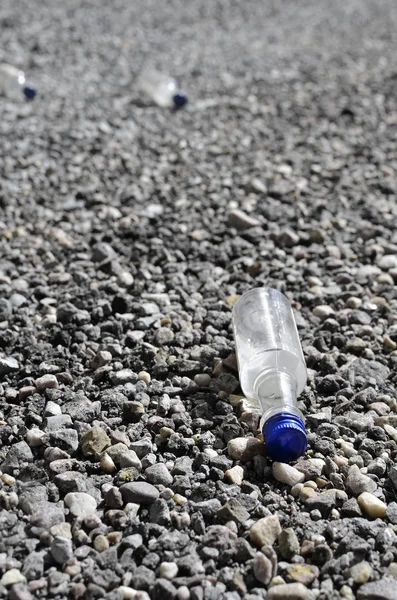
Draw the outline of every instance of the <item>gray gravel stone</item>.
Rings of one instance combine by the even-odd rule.
[[[153,484],[160,484],[166,486],[171,485],[173,481],[173,477],[168,470],[164,463],[157,463],[149,467],[145,471],[145,475],[148,481]]]
[[[145,482],[133,482],[129,483],[123,484],[120,488],[124,502],[129,504],[129,502],[139,504],[150,504],[159,498],[159,494],[158,490],[154,486],[149,483]]]

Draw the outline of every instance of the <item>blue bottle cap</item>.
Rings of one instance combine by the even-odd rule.
[[[184,106],[187,103],[188,99],[186,93],[181,90],[180,89],[173,97],[173,101],[176,108],[180,108]]]
[[[35,87],[31,84],[29,84],[29,83],[25,85],[23,89],[23,92],[25,96],[28,100],[33,100],[35,97],[37,93],[37,91]]]
[[[274,415],[263,425],[263,435],[268,455],[275,461],[287,463],[295,460],[302,456],[306,450],[307,446],[307,437],[304,423],[302,419],[293,413],[283,412]]]

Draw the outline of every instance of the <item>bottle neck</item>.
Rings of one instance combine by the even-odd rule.
[[[286,410],[301,416],[301,413],[297,407],[297,386],[295,378],[283,371],[270,370],[262,373],[258,376],[254,384],[255,396],[261,407],[263,416],[261,421],[263,422],[275,414]]]

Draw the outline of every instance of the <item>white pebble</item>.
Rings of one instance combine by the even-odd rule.
[[[29,446],[33,447],[37,447],[42,445],[43,443],[43,439],[45,435],[45,432],[41,430],[36,427],[34,427],[26,433],[26,440]]]
[[[387,505],[379,499],[372,494],[368,492],[363,492],[357,499],[360,506],[364,513],[369,516],[375,518],[380,518],[384,517],[387,509]]]
[[[177,575],[178,571],[178,567],[176,563],[174,562],[162,562],[160,565],[160,577],[170,580],[174,579]]]
[[[12,586],[12,585],[20,583],[25,584],[27,580],[25,576],[17,569],[16,568],[12,568],[5,573],[1,579],[0,582],[3,586],[8,587]]]
[[[244,478],[244,470],[241,466],[237,465],[229,469],[225,472],[225,476],[230,482],[234,484],[241,485]]]
[[[285,463],[275,462],[273,465],[273,475],[276,480],[287,485],[293,486],[304,481],[305,475],[293,467]]]
[[[138,375],[138,379],[149,385],[151,381],[151,376],[148,372],[144,371],[140,371]]]
[[[116,590],[120,593],[124,600],[133,600],[136,596],[138,591],[130,587],[125,586],[121,586]]]

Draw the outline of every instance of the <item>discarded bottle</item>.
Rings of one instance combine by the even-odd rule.
[[[307,439],[303,416],[297,405],[297,399],[306,384],[307,374],[305,362],[292,309],[287,298],[277,290],[269,288],[255,288],[244,294],[234,305],[232,316],[241,387],[246,397],[259,405],[262,412],[261,427],[268,455],[275,460],[281,462],[288,462],[298,459],[307,449]]]
[[[178,89],[176,80],[155,70],[150,68],[144,68],[140,75],[138,82],[139,87],[159,106],[169,108],[180,108],[186,104],[188,99],[186,95],[182,90]]]
[[[13,66],[4,63],[0,65],[0,94],[11,99],[17,99],[23,96],[29,100],[33,100],[36,95],[36,88],[30,83],[26,81],[25,73]]]

